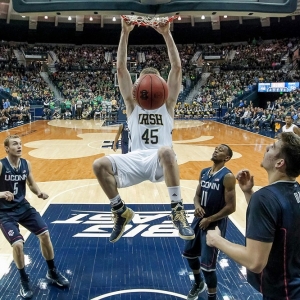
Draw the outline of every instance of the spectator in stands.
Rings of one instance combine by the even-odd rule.
[[[248,107],[246,108],[245,109],[243,114],[240,118],[239,126],[240,125],[242,127],[244,127],[246,125],[246,121],[245,121],[248,117],[250,113],[250,111]]]
[[[262,108],[258,108],[254,115],[253,120],[253,126],[254,128],[259,129],[259,126],[258,126],[261,119],[263,115],[263,110]]]
[[[75,100],[72,100],[71,103],[71,109],[72,119],[75,119],[76,117],[76,105]]]
[[[247,114],[247,118],[246,116],[244,120],[245,124],[245,126],[248,130],[249,129],[252,123],[254,114],[254,108],[251,108],[249,111],[248,116]]]
[[[27,107],[23,107],[21,111],[22,117],[23,118],[22,121],[25,122],[30,122],[31,120],[31,116],[30,111]]]
[[[267,109],[271,111],[273,111],[275,107],[274,105],[275,104],[270,101],[267,101]]]
[[[94,119],[95,121],[98,116],[100,120],[101,118],[101,112],[100,105],[99,105],[97,106],[96,106],[93,112],[92,116]]]
[[[228,123],[230,122],[230,114],[227,110],[227,112],[225,112],[225,114],[222,119],[223,122]]]
[[[60,112],[62,116],[64,116],[66,112],[66,101],[63,101],[63,99],[60,103]]]
[[[78,100],[76,102],[76,119],[79,120],[82,118],[83,104],[82,100],[80,99],[82,98],[78,98]]]
[[[0,110],[0,126],[2,130],[3,130],[7,129],[8,125],[8,117],[5,115],[3,110]]]
[[[11,106],[10,105],[9,99],[6,99],[3,105],[4,110],[5,109],[7,109]]]

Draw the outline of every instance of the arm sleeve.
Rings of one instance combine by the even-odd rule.
[[[271,192],[263,188],[252,195],[248,208],[247,213],[247,217],[246,236],[247,238],[263,242],[273,242],[276,229],[280,227],[281,221],[281,207],[275,195]]]

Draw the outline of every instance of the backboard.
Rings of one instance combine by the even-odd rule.
[[[100,14],[117,14],[121,15],[125,14],[154,15],[164,16],[176,14],[187,15],[187,14],[208,13],[217,14],[226,12],[232,15],[252,15],[257,13],[261,16],[284,16],[293,13],[297,7],[297,0],[132,0],[128,1],[122,0],[12,0],[14,10],[19,13],[32,14],[44,12],[56,14],[61,14],[61,12],[67,12],[79,14],[85,14],[88,12],[96,12]]]

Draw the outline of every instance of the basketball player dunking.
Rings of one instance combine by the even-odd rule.
[[[95,160],[93,169],[100,185],[110,201],[114,220],[114,227],[110,237],[110,242],[117,242],[123,234],[126,224],[130,222],[134,216],[134,212],[125,205],[118,192],[118,188],[122,188],[134,185],[144,181],[159,182],[165,180],[168,189],[172,210],[171,215],[174,226],[179,230],[179,236],[186,240],[194,239],[194,232],[188,224],[182,202],[180,186],[179,171],[175,153],[172,148],[172,136],[174,113],[174,109],[180,90],[182,78],[181,60],[170,31],[170,24],[153,27],[156,31],[162,35],[166,43],[171,69],[167,81],[169,93],[165,103],[160,108],[153,110],[145,110],[137,105],[133,98],[132,91],[133,84],[127,66],[127,51],[129,34],[134,29],[134,25],[128,24],[122,19],[122,30],[117,55],[117,73],[121,93],[125,102],[127,115],[131,148],[131,152],[124,154],[114,154]],[[151,74],[160,74],[155,68],[145,68],[140,75]]]

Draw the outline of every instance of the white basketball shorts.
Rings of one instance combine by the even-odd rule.
[[[130,186],[135,185],[144,181],[148,180],[152,182],[160,182],[164,180],[163,169],[159,162],[158,155],[158,149],[151,149],[147,150],[139,150],[127,153],[128,154],[113,154],[106,157],[111,161],[115,178],[117,183],[117,188],[122,188]]]

